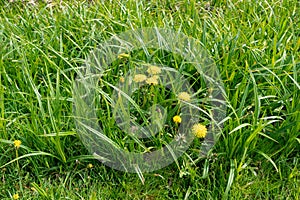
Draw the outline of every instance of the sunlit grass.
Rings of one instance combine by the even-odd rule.
[[[300,39],[299,2],[295,0],[271,1],[176,1],[142,1],[114,2],[66,1],[61,3],[57,0],[49,4],[41,2],[33,5],[16,1],[12,3],[1,1],[0,6],[0,148],[0,199],[8,199],[17,194],[24,199],[150,199],[198,199],[202,198],[215,199],[230,197],[234,199],[298,199],[300,191],[299,173],[300,125],[300,83]],[[196,140],[178,162],[158,171],[143,174],[145,181],[144,186],[137,175],[120,172],[106,167],[91,156],[76,134],[73,112],[72,85],[78,71],[91,51],[105,40],[126,30],[153,26],[173,29],[191,37],[197,38],[215,61],[223,80],[226,93],[227,114],[220,139],[207,159],[197,158],[201,141]],[[163,55],[158,52],[153,61],[158,64],[173,67],[186,75],[198,91],[201,81],[195,73],[181,63],[181,58],[169,54]],[[118,81],[123,77],[116,68],[108,72],[104,80],[109,82]],[[172,118],[179,114],[177,107],[170,107],[174,112],[167,117],[172,132],[177,130]],[[107,115],[106,109],[109,104],[103,100],[99,106],[99,116]],[[118,58],[123,62],[113,63],[124,69],[130,67],[121,60],[131,59],[125,54]],[[114,122],[107,120],[106,125],[108,133],[116,130]],[[142,97],[134,96],[135,100],[140,100],[139,105],[149,108]],[[126,146],[122,137],[114,136],[114,140]],[[146,57],[142,54],[135,54],[138,59],[132,61],[139,62]],[[13,143],[18,140],[22,141],[17,150]],[[158,139],[149,145],[160,144]],[[175,99],[177,94],[167,94]]]

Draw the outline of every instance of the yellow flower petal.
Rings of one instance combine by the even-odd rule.
[[[203,125],[199,123],[200,124],[197,124],[193,125],[192,130],[193,133],[196,137],[201,138],[205,138],[207,133],[207,128]]]
[[[157,66],[150,66],[147,71],[149,74],[153,75],[161,73],[161,68]]]
[[[18,194],[14,194],[13,197],[14,200],[15,200],[19,199],[19,195]]]
[[[18,148],[19,148],[22,142],[20,140],[16,140],[13,142],[15,147]]]
[[[147,82],[145,83],[150,84],[157,85],[158,83],[158,76],[153,76],[149,78],[145,81]]]
[[[178,94],[178,98],[181,100],[186,101],[190,101],[191,97],[187,92],[182,92]]]
[[[141,82],[145,81],[147,78],[147,76],[143,74],[136,74],[134,77],[133,81],[138,83]]]
[[[181,119],[182,120],[180,116],[177,115],[173,117],[173,121],[176,123],[181,123]]]

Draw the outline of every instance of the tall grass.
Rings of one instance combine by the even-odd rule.
[[[1,199],[10,198],[14,193],[18,193],[25,199],[58,199],[62,198],[83,199],[116,198],[139,199],[194,199],[201,198],[217,199],[230,197],[234,198],[299,199],[299,187],[300,107],[299,103],[300,93],[300,39],[299,2],[295,0],[271,1],[205,1],[201,2],[184,0],[159,2],[160,1],[84,1],[64,2],[54,1],[50,4],[40,2],[35,5],[19,2],[10,3],[1,1],[0,22],[0,153]],[[223,79],[226,93],[227,113],[221,137],[210,156],[204,159],[196,159],[199,147],[196,143],[174,164],[156,172],[144,174],[145,182],[143,186],[136,175],[115,171],[92,159],[77,135],[72,112],[72,84],[78,71],[91,51],[108,38],[124,31],[144,27],[163,27],[179,31],[190,37],[197,38],[215,61]],[[13,144],[14,139],[22,141],[17,158]],[[165,63],[174,63],[175,59],[169,56]],[[88,162],[94,165],[92,169],[87,167]],[[18,171],[17,160],[20,167]]]

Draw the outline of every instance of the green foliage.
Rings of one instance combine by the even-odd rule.
[[[51,3],[39,2],[34,5],[20,1],[13,2],[1,1],[0,6],[0,176],[0,199],[10,199],[16,192],[24,199],[186,199],[219,199],[223,198],[242,199],[299,199],[300,188],[299,173],[300,125],[300,50],[300,15],[298,0],[266,1],[257,2],[253,0],[243,1],[192,1],[187,0],[173,1],[63,1],[55,0]],[[104,166],[89,154],[77,136],[72,111],[72,83],[78,69],[83,63],[89,52],[111,36],[131,29],[154,26],[173,29],[200,40],[201,44],[209,51],[221,74],[226,91],[227,115],[221,137],[210,155],[205,159],[198,159],[200,142],[195,142],[178,162],[156,172],[143,174],[145,181],[143,186],[137,175],[116,171]],[[161,59],[155,61],[164,65],[170,65],[187,75],[198,90],[201,81],[188,67],[180,65],[181,59],[173,55],[162,56],[156,53]],[[119,79],[117,70],[106,77],[107,81]],[[18,150],[13,145],[13,140],[21,140],[22,144]],[[105,108],[107,103],[103,101],[98,108]],[[139,104],[143,105],[143,99],[136,96]],[[122,137],[116,136],[115,140],[122,143]],[[129,67],[121,63],[114,63],[122,67]],[[140,61],[145,55],[137,55]],[[92,163],[93,167],[89,168],[87,163]],[[145,104],[145,109],[150,106]]]

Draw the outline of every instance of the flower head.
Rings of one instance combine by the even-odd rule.
[[[177,115],[173,117],[173,121],[177,124],[177,123],[181,123],[181,119],[182,120],[180,116]]]
[[[205,137],[207,133],[207,128],[203,125],[199,123],[194,125],[193,124],[192,131],[193,133],[196,137],[201,138],[205,138]]]
[[[141,82],[145,81],[147,78],[147,76],[143,74],[136,74],[134,77],[133,81],[138,83]]]
[[[20,146],[22,142],[19,140],[14,140],[14,142],[13,142],[15,147],[18,149]]]
[[[122,84],[123,82],[124,84],[125,80],[123,76],[121,77],[119,78],[121,79],[119,79]]]
[[[89,167],[89,169],[93,168],[93,166],[90,162],[87,166],[88,169]]]
[[[158,84],[158,76],[154,75],[156,76],[149,77],[146,81],[147,84],[151,84],[156,85]]]
[[[161,68],[157,66],[149,66],[148,70],[147,71],[149,74],[154,75],[161,73]]]
[[[187,92],[182,92],[178,94],[178,98],[181,100],[186,101],[190,101],[191,97]]]
[[[19,195],[18,194],[14,194],[13,197],[14,200],[15,200],[19,199]]]

